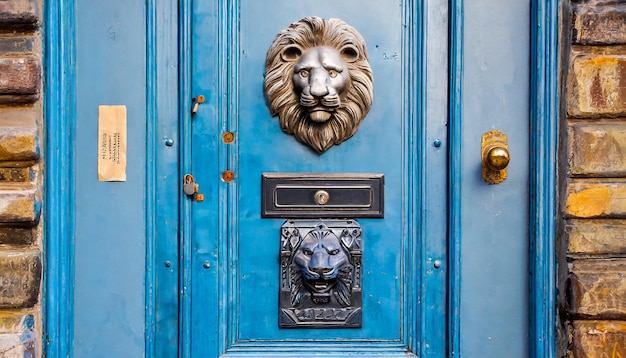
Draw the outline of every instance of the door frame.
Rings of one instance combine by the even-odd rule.
[[[44,222],[45,272],[42,300],[43,308],[43,348],[47,357],[68,357],[72,355],[73,329],[74,195],[75,182],[74,159],[74,136],[76,123],[75,80],[75,0],[44,0],[44,92],[45,218]],[[556,357],[556,278],[555,247],[557,204],[557,161],[559,110],[559,33],[561,0],[531,0],[531,54],[530,123],[530,195],[529,230],[530,234],[529,261],[530,276],[529,325],[529,342],[531,357]],[[449,198],[449,281],[448,348],[449,356],[457,352],[460,343],[459,296],[461,281],[460,273],[461,215],[461,148],[459,139],[462,120],[463,46],[463,0],[449,0],[450,38]],[[157,211],[155,200],[149,195],[146,210],[148,217],[146,231],[146,357],[155,357],[155,306],[153,286],[156,263],[154,252],[155,236],[159,228],[153,218]],[[157,0],[146,0],[147,52],[147,84],[155,84],[162,66],[158,59],[157,44],[164,42],[166,35],[158,31],[157,22],[162,13],[171,9],[157,5]],[[154,193],[158,184],[155,180],[157,171],[155,150],[148,150],[146,159],[147,177],[146,189],[148,194]],[[147,115],[157,118],[160,110],[154,86],[147,86]],[[154,148],[160,139],[150,123],[146,129],[148,148]]]

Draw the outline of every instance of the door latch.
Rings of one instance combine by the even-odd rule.
[[[199,104],[204,103],[205,99],[205,97],[204,95],[200,95],[196,98],[192,98],[192,107],[191,112],[192,114],[196,114],[198,110]]]

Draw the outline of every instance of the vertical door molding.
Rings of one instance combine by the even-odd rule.
[[[448,356],[458,356],[460,352],[460,325],[461,245],[462,236],[461,217],[461,207],[462,160],[463,156],[461,139],[462,133],[463,75],[463,0],[451,0],[449,14],[450,19],[449,32],[449,67],[449,89],[450,93],[449,116],[449,162],[448,193],[449,203],[448,224],[449,228],[448,249],[449,264],[448,329]]]
[[[43,344],[46,357],[70,357],[73,333],[73,308],[74,226],[74,184],[75,176],[74,167],[75,99],[75,32],[74,10],[75,5],[73,0],[44,1],[45,10],[44,22],[45,30],[44,46],[45,64],[44,84],[45,158],[45,214],[44,223],[45,259],[43,300],[44,320],[44,331]]]
[[[559,114],[558,107],[559,100],[558,83],[559,73],[558,38],[560,1],[544,0],[533,0],[531,11],[531,54],[530,127],[531,131],[530,144],[531,157],[530,166],[530,257],[529,267],[531,275],[530,291],[530,332],[529,337],[531,357],[556,357],[556,273],[555,252],[557,191],[557,158]]]
[[[146,6],[146,111],[148,119],[146,123],[146,265],[145,293],[146,301],[146,357],[177,356],[179,341],[178,296],[179,272],[178,252],[179,236],[179,200],[181,195],[180,182],[182,176],[179,169],[179,154],[182,147],[179,132],[179,98],[174,94],[178,93],[179,68],[178,26],[179,4],[174,0],[165,1],[147,0]]]

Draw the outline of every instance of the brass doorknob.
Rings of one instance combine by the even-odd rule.
[[[506,169],[510,161],[510,154],[508,150],[507,136],[498,130],[492,130],[483,134],[482,139],[481,153],[482,159],[482,176],[485,182],[489,184],[501,184],[506,178],[507,174]]]
[[[492,170],[502,170],[506,168],[510,161],[510,157],[508,149],[500,146],[496,146],[488,150],[485,160],[485,164]]]

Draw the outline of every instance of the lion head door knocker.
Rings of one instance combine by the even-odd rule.
[[[281,247],[280,327],[361,327],[361,266],[362,250],[360,225],[354,220],[328,220],[323,222],[305,221],[287,221],[282,225]]]
[[[363,37],[351,26],[339,19],[323,19],[319,17],[306,17],[292,24],[276,36],[268,51],[266,60],[265,93],[272,116],[278,116],[281,129],[288,134],[292,134],[301,142],[309,146],[319,153],[323,153],[332,146],[343,142],[355,134],[360,124],[370,109],[373,101],[373,77],[368,60],[367,50]]]

